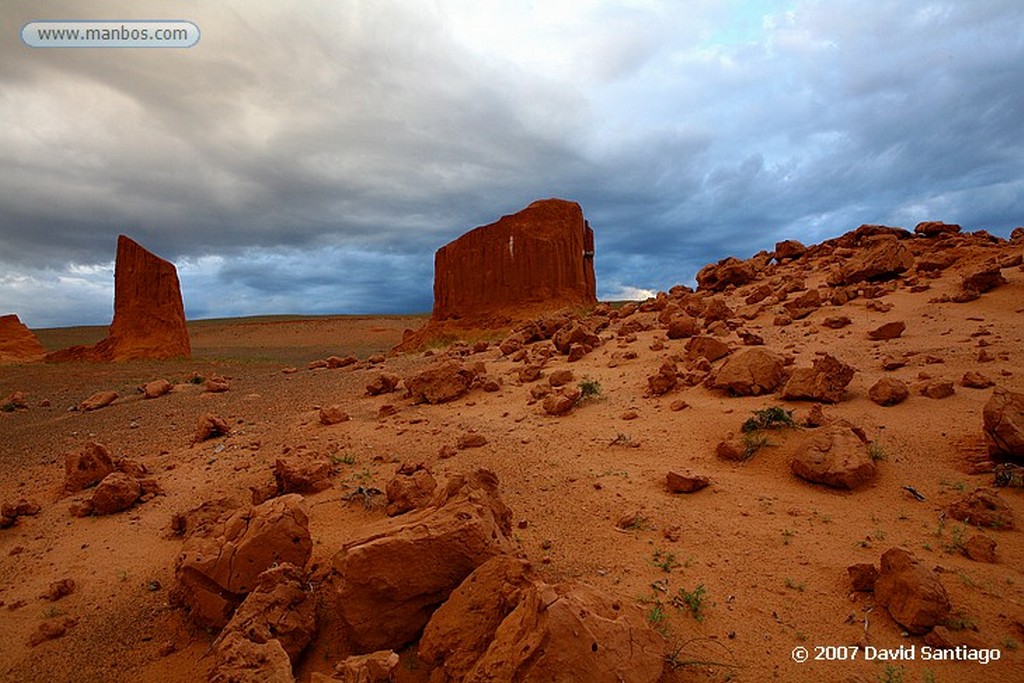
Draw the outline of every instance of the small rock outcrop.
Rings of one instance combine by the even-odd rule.
[[[774,391],[782,381],[785,362],[780,355],[762,348],[753,348],[728,358],[714,375],[710,383],[712,388],[725,390],[735,396],[757,396]]]
[[[78,346],[47,354],[46,360],[52,362],[75,361],[107,361],[118,360],[187,358],[192,355],[177,272],[173,264],[156,256],[126,236],[121,234],[118,238],[115,271],[114,317],[106,338],[92,347]]]
[[[499,496],[497,476],[486,470],[478,470],[472,474],[455,476],[436,492],[431,505],[360,528],[334,556],[332,562],[336,587],[336,610],[359,653],[398,648],[416,639],[434,611],[475,568],[490,558],[510,551],[511,513]]]
[[[31,331],[20,320],[16,314],[0,316],[0,363],[11,363],[32,362],[42,360],[46,354],[46,350]]]
[[[663,669],[663,640],[646,622],[639,608],[577,581],[551,585],[535,578],[525,561],[509,557],[497,557],[481,565],[457,589],[431,619],[420,642],[419,655],[432,669],[430,680],[436,683],[454,683],[458,681],[539,681],[576,680],[597,683],[638,683],[658,680]]]
[[[288,563],[303,568],[313,551],[307,516],[301,494],[290,494],[275,498],[254,507],[239,509],[224,515],[211,525],[197,528],[187,539],[176,563],[175,574],[179,584],[175,599],[189,610],[191,618],[199,627],[220,628],[227,624],[238,605],[256,588],[259,575],[277,564]]]
[[[1024,394],[1013,392],[1001,387],[996,387],[983,409],[983,427],[991,453],[1024,461]]]
[[[951,606],[946,590],[935,576],[920,565],[918,559],[908,550],[896,547],[888,550],[881,556],[881,569],[874,583],[874,591],[877,603],[887,609],[894,620],[913,634],[925,634],[935,626],[945,622],[950,612]]]
[[[889,234],[879,234],[867,238],[865,246],[850,259],[832,279],[832,285],[850,285],[868,281],[886,280],[897,276],[913,267],[915,260],[909,248],[896,236]]]
[[[839,402],[855,373],[854,368],[830,355],[826,354],[815,359],[811,368],[796,368],[782,390],[782,397],[791,400],[809,400],[831,404]]]
[[[791,469],[794,474],[803,479],[835,488],[852,490],[859,487],[874,478],[877,471],[864,443],[856,433],[848,427],[837,424],[816,431],[799,447],[791,462]]]

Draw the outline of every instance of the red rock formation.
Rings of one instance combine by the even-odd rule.
[[[435,257],[435,274],[433,320],[440,320],[492,315],[496,310],[542,304],[555,308],[596,303],[596,284],[593,265],[594,239],[592,230],[584,219],[581,207],[576,203],[558,199],[535,201],[520,212],[503,217],[494,223],[476,228],[438,250]]]
[[[17,315],[12,314],[0,316],[0,363],[17,362],[28,362],[41,360],[46,356],[46,351],[36,337],[20,320]]]
[[[191,351],[178,278],[174,264],[156,256],[126,236],[120,235],[118,239],[115,273],[114,317],[106,338],[92,347],[77,346],[49,354],[45,358],[52,362],[84,360],[95,361],[126,360],[144,358],[164,358],[190,357]]]

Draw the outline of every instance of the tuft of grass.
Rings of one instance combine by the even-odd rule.
[[[1019,645],[1015,639],[1011,637],[1006,637],[1002,642],[1003,646],[1007,649],[1011,651],[1016,651]]]
[[[689,611],[692,617],[699,622],[703,621],[704,615],[703,611],[705,604],[705,600],[707,591],[704,585],[700,584],[692,591],[688,591],[681,587],[672,601],[673,605],[680,609],[685,608]]]
[[[357,462],[355,455],[351,454],[346,454],[341,456],[335,455],[331,455],[330,457],[332,464],[339,465],[337,464],[353,465]]]
[[[977,626],[973,619],[962,610],[957,610],[948,616],[946,620],[946,626],[952,630],[976,630]]]
[[[776,429],[784,427],[792,427],[796,425],[793,419],[793,411],[788,411],[783,408],[778,406],[758,410],[753,412],[753,417],[746,420],[741,427],[742,432],[747,433],[765,429]]]
[[[619,446],[632,447],[636,446],[636,443],[630,435],[620,432],[616,436],[610,443],[611,446]]]
[[[585,378],[578,383],[581,394],[581,400],[589,400],[597,398],[601,394],[602,390],[600,383],[596,380],[589,378]]]
[[[648,623],[661,635],[666,636],[668,632],[667,623],[668,616],[664,611],[662,603],[656,601],[647,612],[645,616]]]
[[[770,444],[767,436],[757,432],[751,432],[743,435],[742,440],[744,447],[744,460],[750,459],[755,454],[763,447]]]
[[[962,552],[965,546],[965,542],[964,538],[968,529],[966,524],[961,523],[953,526],[951,530],[949,543],[943,543],[943,549],[950,553]]]
[[[884,673],[876,679],[881,683],[903,683],[903,666],[896,667],[891,664],[887,664]]]
[[[867,448],[868,453],[872,460],[876,462],[881,461],[888,461],[888,454],[883,445],[877,441],[872,441]]]
[[[14,412],[18,407],[14,402],[8,402],[3,404],[2,408],[0,408],[3,412]]]
[[[671,573],[674,568],[679,566],[674,553],[668,552],[664,552],[660,550],[655,550],[653,555],[652,562],[655,566],[660,568],[667,573]]]
[[[789,545],[791,537],[795,536],[795,531],[788,528],[784,528],[781,533],[783,538],[783,545]]]

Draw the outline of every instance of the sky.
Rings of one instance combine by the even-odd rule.
[[[595,232],[598,296],[603,299],[639,298],[689,282],[701,266],[730,255],[746,258],[789,237],[813,244],[869,222],[913,228],[921,220],[942,220],[1004,236],[1024,221],[1024,8],[1020,0],[631,0],[304,0],[0,1],[0,314],[17,313],[30,328],[110,323],[116,236],[123,232],[177,266],[189,319],[246,315],[426,312],[432,306],[433,252],[462,233],[550,196],[578,201]],[[30,49],[19,37],[26,22],[46,19],[183,19],[201,28],[200,42],[188,49]]]

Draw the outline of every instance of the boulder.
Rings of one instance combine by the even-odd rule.
[[[100,409],[109,405],[115,401],[119,396],[116,391],[100,391],[92,395],[77,405],[77,410],[83,412],[87,412]]]
[[[504,309],[517,309],[525,307],[555,309],[597,304],[593,263],[594,245],[593,234],[578,203],[557,199],[535,201],[520,212],[502,217],[497,222],[474,229],[439,249],[435,256],[435,267],[433,321],[492,316]]]
[[[825,485],[834,488],[853,490],[872,480],[876,473],[876,468],[862,440],[851,428],[839,424],[835,424],[820,428],[805,438],[798,448],[790,463],[791,471],[797,476],[808,481]]]
[[[366,385],[366,393],[371,396],[375,396],[394,392],[402,379],[396,374],[386,372],[382,372]]]
[[[280,641],[273,639],[263,643],[253,642],[237,631],[233,631],[220,642],[216,651],[217,657],[207,679],[208,683],[294,683],[295,679],[292,673],[292,664]]]
[[[887,377],[881,377],[869,390],[869,397],[875,403],[881,406],[890,406],[898,404],[905,400],[909,395],[909,390],[906,384],[898,379]]]
[[[600,339],[585,323],[574,323],[560,327],[551,339],[553,344],[558,351],[564,355],[570,354],[574,346],[581,346],[588,352],[600,345]]]
[[[696,274],[696,280],[698,284],[698,290],[705,290],[714,292],[723,291],[730,286],[740,286],[752,281],[757,276],[757,271],[752,261],[742,261],[734,257],[728,257],[713,264],[706,265]]]
[[[452,683],[464,681],[548,681],[575,680],[596,683],[648,682],[658,680],[663,668],[663,639],[646,623],[640,608],[576,581],[551,585],[533,577],[527,564],[520,560],[500,556],[485,563],[470,575],[431,619],[420,642],[419,657],[431,667],[431,683]]]
[[[933,237],[959,233],[961,230],[961,226],[957,224],[949,224],[937,221],[927,221],[918,223],[914,229],[914,234],[926,237]]]
[[[286,562],[268,569],[260,574],[253,589],[239,606],[212,646],[215,651],[235,633],[256,644],[264,644],[274,641],[278,642],[293,664],[297,660],[314,636],[316,629],[316,611],[315,598],[307,587],[306,577],[300,568]]]
[[[782,381],[785,362],[780,355],[761,348],[753,348],[727,359],[712,377],[710,384],[711,388],[721,389],[738,396],[756,396],[774,391]]]
[[[794,320],[805,318],[816,309],[821,307],[823,300],[817,289],[810,289],[799,296],[787,302],[784,307],[788,315]]]
[[[457,361],[443,361],[409,378],[405,382],[409,397],[416,403],[423,403],[438,404],[452,401],[468,393],[475,378],[475,373]]]
[[[110,515],[128,509],[136,503],[142,494],[142,488],[138,480],[122,472],[113,472],[108,475],[96,486],[91,499],[93,512],[97,515]]]
[[[108,450],[101,444],[94,442],[90,442],[75,450],[65,454],[65,473],[64,492],[73,493],[97,484],[115,470],[114,464]]]
[[[951,518],[980,527],[985,527],[999,529],[1013,529],[1015,525],[1013,510],[1000,498],[995,490],[982,488],[978,488],[950,503],[947,507],[947,512]]]
[[[697,360],[703,358],[711,362],[713,362],[729,354],[731,350],[728,344],[712,336],[696,336],[688,340],[685,347],[688,359],[693,360]]]
[[[673,389],[676,385],[678,381],[678,369],[674,362],[666,360],[660,367],[657,373],[647,378],[649,393],[654,396],[659,396],[664,394]]]
[[[1000,268],[997,266],[988,266],[972,272],[964,276],[961,285],[963,291],[979,294],[985,293],[999,286],[1006,284],[1007,280],[1002,276]]]
[[[907,246],[895,235],[881,234],[868,238],[866,245],[842,266],[837,275],[832,278],[832,285],[849,285],[867,281],[890,280],[914,266],[914,257]]]
[[[666,476],[666,489],[671,493],[690,493],[698,491],[708,486],[711,480],[705,475],[698,475],[688,472],[681,473],[674,471],[669,471]]]
[[[673,340],[687,338],[694,336],[700,333],[701,327],[699,322],[694,318],[688,315],[680,314],[671,318],[668,324],[667,333],[668,338]]]
[[[160,397],[172,391],[173,385],[165,379],[158,379],[146,383],[143,387],[144,399],[152,399]]]
[[[389,481],[385,488],[388,503],[385,511],[387,515],[392,517],[429,505],[438,484],[424,463],[403,463],[396,472],[394,477]]]
[[[544,410],[548,415],[559,416],[567,414],[579,401],[582,395],[580,390],[576,389],[565,393],[552,394],[545,397],[542,406]]]
[[[334,473],[334,469],[330,461],[325,458],[307,455],[299,455],[291,457],[279,458],[275,460],[274,475],[279,493],[315,493],[330,488],[330,478]]]
[[[472,474],[455,476],[437,491],[430,506],[360,527],[333,557],[337,612],[358,652],[399,648],[417,638],[433,612],[474,569],[493,556],[510,552],[511,513],[499,496],[497,476],[486,470],[479,470]]]
[[[193,621],[202,628],[220,628],[226,625],[235,609],[256,586],[259,575],[271,567],[287,562],[303,568],[311,555],[312,545],[305,505],[300,494],[287,494],[249,508],[242,508],[226,514],[209,527],[200,527],[187,538],[176,562],[175,574],[180,586],[175,596],[189,611]]]
[[[919,390],[921,395],[933,399],[942,399],[951,396],[955,393],[953,382],[944,380],[931,380],[921,385]]]
[[[988,376],[980,372],[971,370],[964,373],[961,379],[961,386],[966,388],[983,389],[991,387],[995,384]]]
[[[934,575],[921,566],[917,558],[907,549],[895,547],[882,554],[880,574],[874,584],[874,593],[877,604],[887,608],[893,619],[912,634],[925,634],[935,626],[945,622],[950,612],[951,606],[946,590]]]
[[[341,681],[345,683],[394,683],[400,659],[398,654],[390,650],[382,650],[370,654],[349,656],[335,667]],[[310,683],[318,683],[314,677]],[[338,680],[333,678],[328,680]]]
[[[562,369],[552,372],[547,379],[551,387],[560,387],[571,383],[575,381],[574,373],[569,369]]]
[[[0,315],[0,363],[13,363],[32,362],[42,360],[46,355],[46,351],[35,335],[20,320],[16,314]]]
[[[191,357],[191,349],[177,273],[173,264],[156,256],[126,236],[119,235],[117,245],[114,291],[114,316],[107,337],[92,347],[73,347],[48,354],[46,360],[54,362],[81,360],[98,361]]]
[[[900,321],[892,321],[884,324],[868,332],[869,339],[874,340],[886,340],[898,338],[902,335],[906,328],[905,322]]]
[[[1024,461],[1024,394],[1010,391],[1002,387],[996,387],[983,409],[983,427],[990,453]]]
[[[199,443],[208,439],[229,434],[231,430],[226,420],[217,416],[212,413],[206,413],[198,419],[196,432],[194,438],[194,443]]]
[[[796,368],[782,389],[782,398],[792,400],[809,400],[827,403],[836,403],[840,401],[855,372],[854,368],[828,354],[815,358],[811,368]]]
[[[349,420],[350,417],[341,404],[333,404],[321,407],[318,414],[320,423],[326,426],[338,424]]]
[[[806,252],[807,248],[800,242],[796,240],[785,240],[776,243],[774,250],[774,258],[780,262],[785,259],[793,259],[798,258]]]
[[[975,561],[988,563],[992,563],[996,562],[996,544],[995,540],[981,534],[974,534],[965,543],[963,549],[963,553],[969,558]]]

